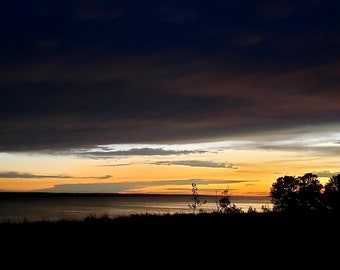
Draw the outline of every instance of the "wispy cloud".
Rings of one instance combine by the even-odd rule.
[[[259,180],[247,180],[219,179],[170,179],[151,181],[136,180],[131,182],[132,181],[124,181],[112,183],[106,183],[84,184],[69,184],[57,185],[52,188],[39,190],[39,191],[50,192],[93,192],[116,193],[132,193],[135,191],[140,190],[147,187],[156,187],[161,186],[166,189],[166,186],[177,185],[180,190],[182,186],[187,186],[186,190],[191,191],[191,186],[194,181],[198,185],[202,185],[216,184],[228,186],[230,185],[244,183],[244,184],[251,183],[255,183]]]
[[[122,150],[100,151],[90,151],[79,153],[77,153],[78,156],[82,156],[87,158],[102,159],[107,159],[112,158],[118,156],[157,156],[178,155],[201,154],[206,153],[206,151],[200,150],[168,150],[160,148],[131,148],[133,149],[126,150]]]
[[[234,164],[226,162],[216,162],[210,161],[190,160],[179,160],[177,161],[161,161],[155,162],[152,164],[161,165],[178,165],[194,167],[198,167],[217,168],[224,168],[237,169],[234,165]]]
[[[312,173],[317,175],[319,177],[324,177],[329,178],[333,176],[338,175],[340,174],[340,171],[335,172],[325,171],[313,171]]]
[[[43,179],[47,178],[62,179],[108,179],[112,177],[111,175],[97,176],[79,177],[67,175],[45,175],[26,173],[16,172],[10,171],[12,172],[0,172],[0,178],[14,178],[33,179]]]
[[[134,163],[120,163],[116,164],[109,164],[97,165],[100,167],[113,167],[128,166],[136,164]]]
[[[329,132],[325,131],[323,132],[319,131],[314,133],[309,131],[304,132],[306,133],[300,132],[294,133],[294,130],[291,130],[292,134],[288,134],[282,133],[276,138],[270,134],[265,135],[261,138],[251,138],[254,140],[248,140],[232,141],[227,145],[219,147],[222,149],[247,150],[283,151],[301,153],[312,153],[312,157],[328,155],[331,156],[336,156],[340,154],[340,149],[339,144],[337,139],[340,135],[340,129],[336,132],[333,130],[331,128]]]

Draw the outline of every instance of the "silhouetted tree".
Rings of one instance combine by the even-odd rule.
[[[323,185],[319,182],[317,174],[307,173],[305,175],[298,177],[299,188],[298,191],[298,204],[299,208],[303,211],[320,211],[322,208],[322,194],[321,192],[323,188]]]
[[[327,209],[333,212],[340,212],[340,174],[331,177],[324,187],[323,200],[324,203]]]
[[[252,214],[256,214],[257,213],[257,209],[255,207],[249,206],[247,212],[247,213]]]
[[[227,211],[227,209],[230,205],[231,204],[230,200],[231,194],[230,196],[229,191],[230,190],[226,189],[222,191],[222,195],[221,198],[218,199],[217,208],[218,206],[218,211],[222,213],[226,213]]]
[[[230,200],[231,196],[228,189],[226,189],[222,191],[222,196],[217,201],[217,196],[216,198],[216,202],[218,210],[218,212],[223,213],[243,213],[242,208],[237,207],[234,203],[233,205]]]
[[[196,212],[197,208],[201,206],[202,204],[202,203],[199,198],[198,192],[198,188],[196,184],[197,183],[192,183],[192,198],[191,196],[192,203],[188,205],[193,211],[194,215]],[[203,204],[207,202],[205,201],[204,201]]]
[[[297,200],[298,186],[298,181],[295,177],[291,176],[282,176],[284,177],[279,177],[272,185],[270,189],[270,194],[269,194],[271,201],[273,205],[273,211],[286,211],[294,209],[296,209],[298,204]]]
[[[289,176],[279,177],[276,182],[272,184],[269,195],[273,204],[273,211],[287,211],[291,212],[302,211],[318,211],[322,208],[321,191],[323,187],[317,178],[318,176],[309,172],[304,175],[299,177]]]
[[[262,205],[261,208],[262,212],[265,213],[269,213],[271,211],[269,207],[264,205]]]
[[[229,205],[226,209],[225,213],[244,213],[244,210],[243,212],[242,207],[238,207],[233,203]]]

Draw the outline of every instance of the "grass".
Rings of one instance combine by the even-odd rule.
[[[222,235],[226,230],[234,232],[239,235],[255,235],[269,233],[274,233],[278,231],[282,234],[294,233],[295,229],[302,228],[307,231],[316,227],[320,230],[326,230],[331,226],[333,227],[339,225],[338,216],[329,214],[301,214],[291,215],[280,213],[271,212],[265,213],[233,213],[223,214],[215,212],[215,213],[180,214],[137,214],[112,218],[105,215],[98,217],[96,215],[90,214],[82,220],[37,221],[33,222],[24,221],[22,222],[6,222],[0,223],[0,231],[7,234],[23,232],[33,234],[37,237],[44,231],[49,230],[55,230],[73,231],[75,235],[79,232],[86,230],[88,234],[94,233],[120,236],[116,231],[126,234],[140,237],[146,233],[150,236],[157,231],[165,236],[172,232],[184,235],[189,232],[197,234],[202,236],[212,231]]]
[[[326,270],[328,259],[322,256],[333,258],[337,253],[337,246],[339,242],[339,235],[338,230],[340,223],[336,215],[288,215],[270,212],[268,213],[244,213],[232,214],[210,213],[186,214],[140,214],[111,218],[105,216],[97,217],[91,214],[81,221],[73,220],[46,221],[13,223],[5,222],[0,224],[0,234],[3,261],[13,256],[11,263],[22,263],[25,268],[30,264],[34,267],[42,260],[47,261],[47,266],[74,268],[89,268],[90,264],[93,268],[104,268],[117,266],[127,268],[137,267],[150,268],[202,267],[202,264],[217,267],[228,265],[233,265],[239,268],[262,267],[274,262],[270,269],[292,266],[299,267],[315,266],[320,261]]]

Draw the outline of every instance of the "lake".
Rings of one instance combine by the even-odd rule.
[[[55,221],[64,219],[69,220],[81,220],[88,216],[97,216],[95,217],[107,216],[111,218],[136,214],[164,214],[187,213],[193,213],[193,210],[188,206],[193,203],[191,195],[160,195],[138,194],[89,194],[29,193],[9,193],[0,193],[0,222],[45,221]],[[230,198],[231,203],[245,212],[251,207],[257,211],[262,213],[262,205],[271,210],[272,206],[268,197],[259,197],[237,196]],[[197,211],[210,212],[217,211],[216,196],[205,196],[203,195],[199,197],[201,202],[207,201],[196,209]]]

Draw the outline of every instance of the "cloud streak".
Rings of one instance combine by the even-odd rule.
[[[160,148],[133,148],[131,149],[125,150],[121,150],[93,151],[87,151],[79,153],[76,155],[89,158],[102,159],[108,159],[119,156],[159,156],[178,155],[199,154],[203,154],[207,152],[208,151],[198,150],[168,150]]]
[[[226,162],[225,163],[208,161],[192,160],[179,160],[175,161],[159,161],[152,164],[161,165],[169,165],[167,166],[174,165],[179,165],[193,167],[197,167],[216,168],[224,168],[237,169],[234,165],[234,164]]]
[[[168,186],[175,185],[179,187],[175,189],[180,191],[182,186],[187,186],[187,190],[191,191],[191,185],[194,181],[198,185],[207,185],[211,184],[230,185],[244,183],[244,184],[251,183],[256,183],[258,180],[244,180],[222,179],[173,179],[169,180],[147,181],[140,180],[131,182],[132,181],[124,181],[113,183],[106,183],[84,184],[69,184],[57,185],[52,188],[37,190],[43,192],[71,192],[69,191],[84,193],[90,192],[107,193],[133,193],[146,187]],[[171,192],[171,188],[167,189]]]
[[[10,171],[12,172],[0,172],[0,178],[12,178],[31,179],[44,179],[48,178],[53,179],[104,179],[102,180],[108,179],[112,177],[111,175],[98,176],[78,177],[67,175],[45,175],[26,173],[16,172]]]

